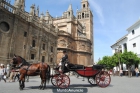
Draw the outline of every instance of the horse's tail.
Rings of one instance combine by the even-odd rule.
[[[47,69],[46,78],[46,82],[49,83],[51,77],[50,76],[50,66],[48,64],[47,67],[48,65]]]

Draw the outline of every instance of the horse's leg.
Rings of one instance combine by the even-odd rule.
[[[24,75],[22,73],[20,76],[19,83],[20,88],[19,86],[20,90],[23,90],[24,86],[23,83]]]
[[[25,87],[25,75],[22,81],[22,83],[23,89]]]
[[[46,86],[46,80],[44,76],[42,82],[43,80],[43,88],[42,89],[44,90]]]

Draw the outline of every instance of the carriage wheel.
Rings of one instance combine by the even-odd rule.
[[[54,75],[51,79],[51,82],[53,86],[57,86],[57,81],[56,83],[58,75]]]
[[[89,76],[88,81],[91,85],[95,85],[96,83],[95,82],[95,78],[94,77],[90,77]]]
[[[111,78],[109,74],[107,73],[109,72],[104,71],[100,72],[100,73],[96,75],[96,84],[101,87],[106,87],[110,84],[111,80]]]
[[[60,74],[57,78],[57,82],[56,82],[58,87],[61,88],[67,88],[70,84],[70,79],[67,75],[63,74],[61,76]]]

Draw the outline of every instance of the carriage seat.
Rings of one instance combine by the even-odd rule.
[[[83,65],[73,64],[69,64],[69,69],[75,69],[73,70],[78,69],[84,69],[84,66]]]
[[[101,65],[93,65],[93,69],[99,70],[105,68]]]

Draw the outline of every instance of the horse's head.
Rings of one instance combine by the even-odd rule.
[[[14,53],[14,56],[11,62],[11,64],[15,66],[19,66],[22,62],[22,60],[20,56],[16,56]]]

